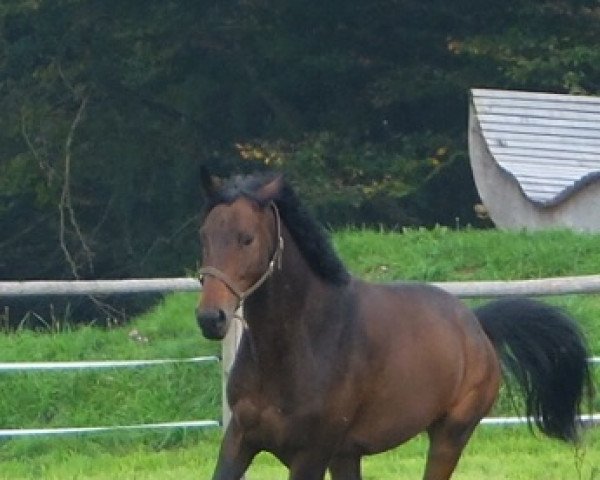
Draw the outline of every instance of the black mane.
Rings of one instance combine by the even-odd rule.
[[[226,181],[223,186],[215,191],[208,197],[206,205],[206,213],[219,204],[230,204],[238,198],[243,196],[264,206],[273,201],[279,210],[282,221],[290,233],[304,258],[315,273],[324,280],[334,284],[341,285],[349,281],[350,275],[337,255],[325,230],[309,213],[301,203],[291,186],[284,179],[282,189],[272,198],[260,198],[257,194],[261,188],[276,177],[272,174],[255,174],[246,176],[235,176]]]

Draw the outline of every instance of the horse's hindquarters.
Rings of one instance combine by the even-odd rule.
[[[462,302],[441,290],[423,285],[392,285],[382,286],[365,284],[360,303],[364,329],[369,345],[369,369],[365,376],[362,402],[347,437],[344,448],[372,453],[383,451],[402,443],[446,418],[454,415],[456,423],[475,425],[489,410],[497,395],[500,376],[498,361],[494,349],[471,312]]]

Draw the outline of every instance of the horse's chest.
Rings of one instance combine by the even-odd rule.
[[[294,446],[299,446],[307,442],[309,437],[320,417],[318,413],[311,409],[297,408],[287,411],[273,403],[248,399],[241,399],[233,407],[232,411],[234,419],[244,431],[245,438],[263,448],[274,452]]]

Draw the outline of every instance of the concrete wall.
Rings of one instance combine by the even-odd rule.
[[[490,217],[497,227],[504,229],[526,229],[533,230],[553,228],[570,228],[582,231],[600,232],[600,180],[588,184],[575,192],[556,205],[544,206],[533,202],[527,198],[515,177],[500,167],[494,159],[484,138],[472,104],[471,103],[469,119],[469,148],[470,160],[476,185],[480,196],[489,213]]]

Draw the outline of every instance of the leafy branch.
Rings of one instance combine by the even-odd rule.
[[[65,143],[65,159],[63,185],[59,205],[60,222],[59,239],[61,248],[75,278],[80,278],[78,266],[69,250],[66,240],[67,221],[74,230],[84,252],[90,270],[94,270],[92,260],[93,254],[84,237],[76,217],[72,202],[71,189],[72,145],[74,135],[83,118],[84,112],[88,103],[88,96],[84,96],[82,99],[76,114],[71,124]]]

